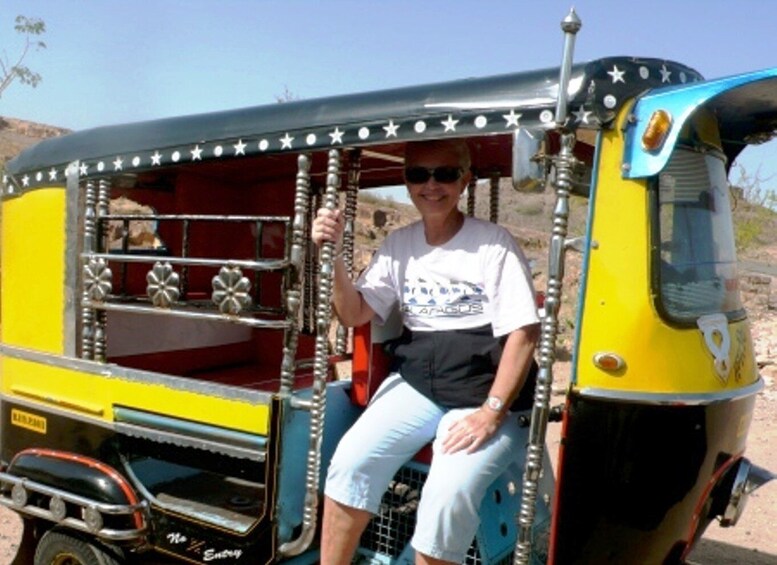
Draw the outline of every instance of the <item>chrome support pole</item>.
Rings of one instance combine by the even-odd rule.
[[[473,174],[467,187],[467,215],[471,217],[475,217],[476,197],[475,191],[477,184],[477,177]]]
[[[561,27],[564,34],[564,43],[559,82],[559,89],[556,108],[555,124],[559,127],[565,127],[567,118],[568,87],[570,78],[576,35],[583,26],[573,7],[568,14],[561,22]]]
[[[357,207],[357,199],[361,170],[361,152],[358,148],[349,152],[349,165],[346,190],[345,209],[345,228],[343,238],[343,257],[349,276],[353,277],[355,254],[355,219]],[[349,339],[349,329],[338,323],[336,335],[335,354],[342,357],[346,352]]]
[[[291,238],[289,280],[285,298],[286,306],[286,316],[290,324],[284,335],[283,357],[281,367],[279,394],[284,397],[290,395],[293,389],[295,374],[295,364],[299,333],[297,321],[302,297],[302,277],[305,264],[306,244],[305,238],[310,202],[310,174],[311,158],[310,154],[300,154],[298,158],[298,169],[296,179],[293,222],[291,228],[292,233]]]
[[[558,318],[564,272],[564,257],[569,215],[569,198],[573,183],[573,173],[576,161],[573,151],[576,137],[574,133],[566,129],[567,113],[567,93],[573,53],[575,35],[582,26],[573,8],[561,24],[565,37],[564,50],[559,83],[559,93],[556,112],[556,123],[561,132],[561,146],[558,154],[554,157],[556,202],[553,214],[553,225],[549,251],[548,277],[546,290],[545,315],[542,320],[539,348],[539,370],[532,411],[522,488],[522,498],[518,521],[518,534],[514,556],[514,565],[529,565],[532,556],[533,534],[540,479],[543,475],[543,461],[550,405],[556,344],[559,328]]]
[[[279,550],[280,554],[286,557],[298,555],[308,548],[315,534],[317,517],[321,455],[321,448],[326,407],[326,384],[328,376],[329,336],[332,309],[331,302],[333,292],[335,247],[333,242],[325,242],[320,248],[320,273],[318,285],[317,320],[316,344],[310,416],[310,430],[306,474],[306,490],[301,531],[298,538],[282,544]],[[330,150],[328,155],[327,182],[324,205],[331,211],[338,207],[338,192],[340,181],[341,153],[337,150]]]
[[[99,250],[107,250],[108,246],[107,241],[107,231],[103,219],[106,216],[110,214],[110,183],[105,179],[99,179],[98,184],[96,211],[96,229],[95,244]],[[94,323],[94,358],[96,361],[105,362],[107,355],[107,339],[106,332],[107,314],[105,310],[97,310],[94,314],[95,318]]]
[[[306,252],[306,260],[303,279],[304,283],[303,290],[304,297],[303,304],[303,330],[310,333],[315,332],[316,320],[316,312],[315,308],[317,292],[316,287],[316,282],[320,266],[316,256],[317,251],[314,245],[308,245]],[[309,207],[308,220],[306,226],[306,239],[310,240],[308,231],[321,205],[322,200],[320,191],[311,189],[311,203]]]
[[[182,237],[181,254],[182,258],[188,258],[190,255],[190,233],[191,221],[188,219],[184,219],[182,223]],[[181,285],[181,296],[184,300],[188,297],[189,283],[189,265],[183,265],[181,269],[180,281]]]
[[[489,203],[490,207],[490,213],[489,218],[491,223],[498,223],[499,209],[499,178],[498,174],[495,174],[490,177],[490,199]]]
[[[94,182],[90,180],[85,183],[84,210],[84,223],[83,230],[84,236],[83,245],[86,252],[96,252],[97,230],[97,194]],[[95,318],[95,310],[87,306],[82,306],[81,325],[81,357],[90,360],[94,358]],[[86,264],[82,262],[82,285],[81,294],[83,303],[87,302],[89,298],[83,274]]]

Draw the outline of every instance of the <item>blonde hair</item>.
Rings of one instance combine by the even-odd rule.
[[[459,165],[465,172],[470,170],[471,166],[471,158],[469,148],[464,139],[452,139],[450,140],[436,140],[414,141],[406,143],[405,148],[405,162],[407,162],[410,155],[419,150],[431,148],[451,150],[456,154]]]

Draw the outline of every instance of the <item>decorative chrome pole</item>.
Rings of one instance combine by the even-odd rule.
[[[184,219],[182,223],[182,237],[181,254],[182,258],[188,258],[190,255],[190,229],[191,225],[190,220]],[[181,295],[184,300],[187,299],[189,287],[189,266],[185,263],[181,268],[181,274],[180,278],[181,286]]]
[[[83,245],[85,253],[94,253],[96,249],[97,233],[97,213],[96,209],[97,197],[95,183],[90,180],[85,183],[84,210],[84,223],[83,230],[84,236]],[[94,358],[95,320],[95,310],[88,306],[83,306],[81,317],[81,357],[90,360]],[[88,260],[84,260],[82,270],[82,301],[89,302],[89,295],[87,287],[87,270]]]
[[[282,544],[279,550],[282,556],[292,556],[300,554],[308,548],[313,539],[316,529],[321,459],[321,448],[326,408],[326,384],[328,376],[329,340],[329,331],[332,309],[331,302],[333,291],[335,243],[326,241],[320,248],[320,272],[318,285],[317,326],[312,397],[309,403],[292,398],[292,407],[310,410],[310,431],[306,473],[306,490],[301,531],[298,538]],[[341,155],[339,150],[330,150],[328,155],[327,182],[324,206],[333,211],[338,206],[338,191],[340,184],[340,175]]]
[[[475,217],[476,197],[475,191],[477,184],[477,178],[474,173],[473,173],[469,183],[467,187],[467,215],[471,217]]]
[[[96,236],[93,242],[98,250],[108,250],[107,233],[106,226],[103,218],[109,214],[110,198],[110,185],[108,181],[104,179],[99,179],[98,184],[96,211]],[[94,358],[96,361],[105,362],[107,355],[107,338],[106,334],[107,312],[100,309],[95,312],[94,329]]]
[[[357,199],[361,170],[361,152],[358,148],[349,152],[349,164],[345,203],[345,228],[343,238],[343,257],[349,276],[353,276],[355,255],[355,220],[357,205]],[[346,353],[349,334],[349,329],[338,323],[336,335],[335,355],[341,356]]]
[[[490,178],[490,199],[489,203],[490,207],[490,213],[489,218],[491,223],[498,223],[499,207],[499,182],[500,178],[498,173],[494,173]]]
[[[565,38],[555,122],[561,133],[561,147],[558,155],[552,158],[556,173],[554,183],[557,198],[553,215],[553,228],[550,242],[548,276],[545,304],[545,315],[542,320],[539,348],[539,370],[532,412],[522,489],[522,499],[518,522],[518,535],[514,558],[514,565],[529,565],[531,557],[533,528],[535,519],[539,484],[543,471],[543,459],[550,406],[550,398],[553,379],[553,368],[558,330],[558,318],[564,269],[564,256],[569,214],[569,197],[572,186],[573,171],[576,160],[573,153],[575,134],[567,128],[567,100],[575,37],[582,24],[573,8],[561,23]]]
[[[316,256],[316,246],[308,245],[304,272],[303,303],[303,331],[311,333],[315,332],[316,322],[316,311],[315,307],[317,292],[317,286],[315,281],[317,281],[320,266]],[[305,235],[307,241],[310,237],[309,231],[318,210],[321,207],[322,199],[320,191],[316,186],[316,190],[311,189],[311,202],[308,213],[308,219],[305,230]]]
[[[310,203],[310,176],[311,156],[307,154],[300,154],[298,158],[298,170],[296,180],[294,208],[295,212],[292,225],[290,256],[291,267],[289,276],[290,278],[285,298],[287,320],[291,322],[285,333],[279,392],[282,396],[290,395],[293,389],[295,373],[295,363],[298,344],[298,337],[299,331],[297,321],[301,302],[302,284],[302,273],[305,265],[306,243],[305,239]]]

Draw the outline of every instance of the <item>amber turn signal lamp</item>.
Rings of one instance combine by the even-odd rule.
[[[660,149],[664,143],[672,126],[672,118],[668,111],[660,109],[653,112],[642,136],[642,145],[645,150],[650,151],[656,151]]]
[[[622,357],[614,353],[608,352],[602,352],[594,355],[593,361],[595,366],[605,371],[612,372],[619,371],[625,367],[625,362]]]

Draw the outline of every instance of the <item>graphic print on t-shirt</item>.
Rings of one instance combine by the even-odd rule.
[[[451,317],[462,318],[470,315],[483,314],[486,299],[484,290],[481,286],[465,281],[435,281],[419,278],[415,279],[406,279],[404,285],[402,311],[417,317]]]

